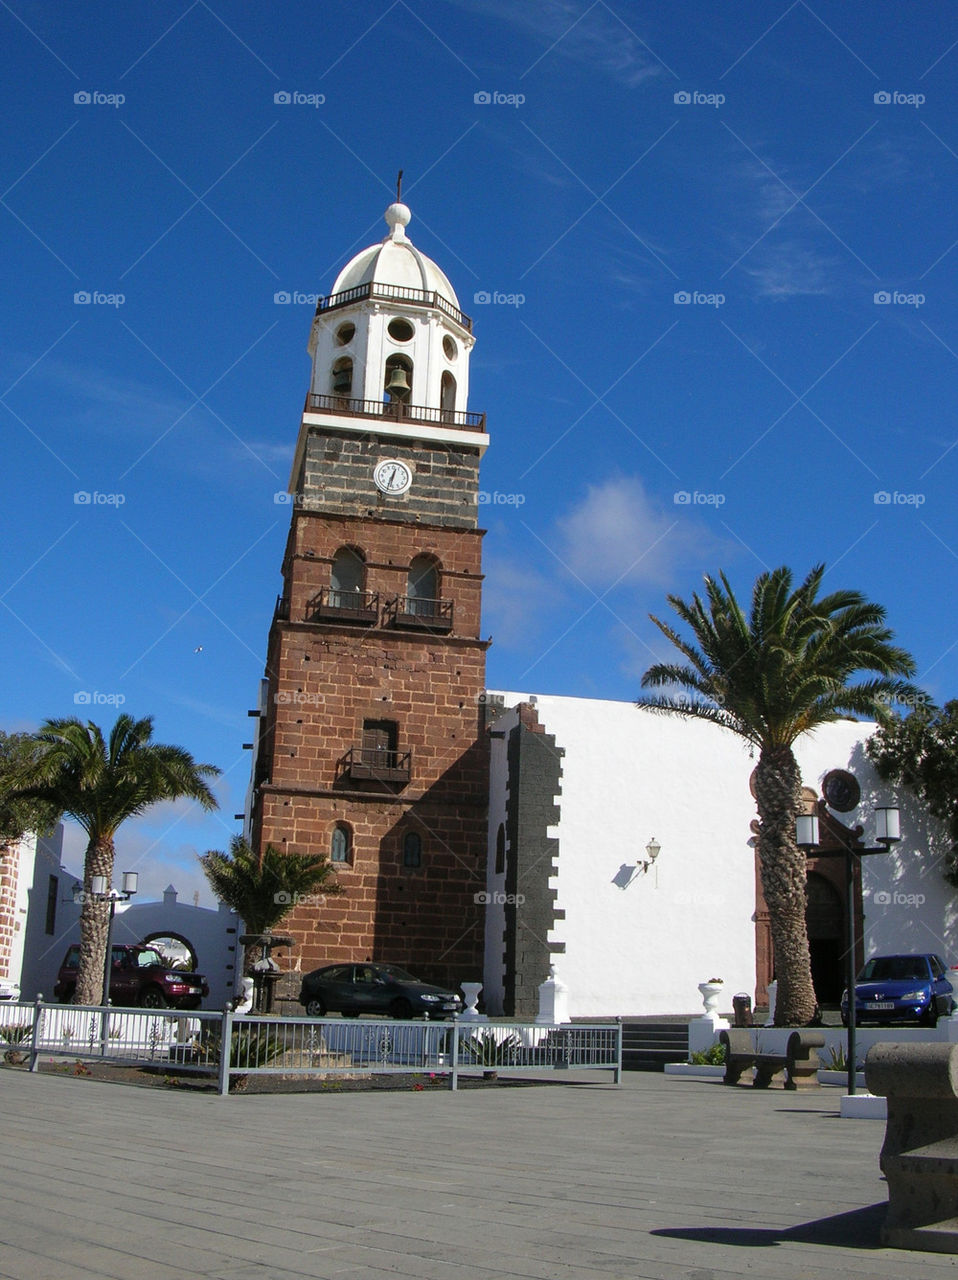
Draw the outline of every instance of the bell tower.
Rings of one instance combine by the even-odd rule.
[[[423,978],[450,983],[482,976],[488,765],[482,725],[486,642],[480,639],[481,532],[477,527],[479,462],[488,443],[484,415],[466,409],[472,326],[444,272],[406,237],[411,211],[397,200],[385,211],[389,234],[347,263],[317,307],[308,345],[313,368],[291,472],[292,517],[282,569],[283,586],[270,631],[247,826],[253,847],[326,854],[345,894],[297,904],[282,926],[296,941],[292,964],[306,972],[325,963],[370,960],[400,964]]]

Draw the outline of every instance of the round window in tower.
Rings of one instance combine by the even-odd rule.
[[[404,343],[409,341],[413,338],[415,331],[411,322],[404,318],[397,317],[390,321],[387,327],[387,331],[389,335],[394,341]]]
[[[348,322],[341,325],[336,331],[335,338],[337,345],[344,346],[348,345],[352,340],[355,334],[355,324]]]
[[[458,349],[454,340],[451,336],[447,335],[443,339],[443,350],[446,357],[451,363],[458,358]]]

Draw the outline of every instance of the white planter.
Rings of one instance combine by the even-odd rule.
[[[718,1001],[724,990],[724,984],[704,982],[697,985],[704,1003],[705,1016],[710,1017],[718,1016]]]
[[[887,1098],[883,1096],[874,1096],[866,1092],[852,1095],[845,1094],[840,1101],[840,1114],[842,1119],[866,1119],[887,1120]]]
[[[713,1064],[666,1063],[664,1067],[664,1074],[669,1075],[696,1078],[724,1078],[725,1072],[724,1064],[719,1065]]]
[[[825,1085],[846,1086],[848,1078],[847,1071],[822,1068],[818,1069],[817,1076],[819,1083]],[[857,1071],[856,1076],[856,1087],[865,1087],[865,1076],[863,1071]]]

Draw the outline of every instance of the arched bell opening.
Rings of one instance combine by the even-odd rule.
[[[388,402],[394,404],[408,404],[411,400],[413,380],[413,361],[407,356],[398,353],[389,356],[385,362],[384,395]]]
[[[334,396],[345,398],[350,398],[352,392],[353,372],[353,362],[351,357],[341,357],[334,362],[331,372],[331,391]]]

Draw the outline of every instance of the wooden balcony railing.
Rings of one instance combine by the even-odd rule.
[[[393,750],[355,746],[349,749],[338,763],[340,776],[353,781],[371,781],[405,785],[410,781],[411,771],[411,752],[402,753]]]
[[[468,431],[485,432],[486,417],[484,413],[451,410],[419,405],[410,405],[400,401],[367,400],[329,394],[308,393],[304,412],[323,411],[343,416],[370,417],[454,427]]]

